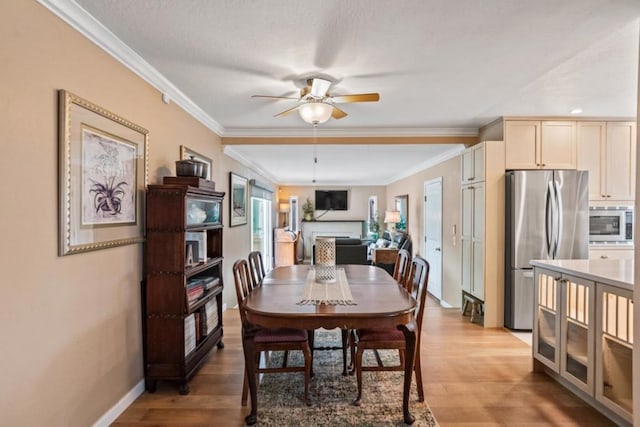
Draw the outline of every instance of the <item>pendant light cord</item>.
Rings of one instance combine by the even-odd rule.
[[[316,183],[316,165],[318,161],[317,158],[317,128],[318,124],[314,122],[313,127],[313,160],[312,179],[312,183]]]

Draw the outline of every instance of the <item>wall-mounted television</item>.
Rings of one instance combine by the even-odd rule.
[[[341,210],[348,210],[348,190],[315,190],[315,210],[323,211],[334,210],[334,211]]]

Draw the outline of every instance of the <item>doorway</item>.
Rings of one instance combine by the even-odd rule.
[[[428,292],[440,301],[442,298],[442,177],[424,182],[424,227],[425,233],[424,248],[425,259],[430,263],[429,281]]]
[[[273,263],[271,223],[272,225],[272,200],[251,196],[251,251],[260,251],[263,256],[265,271],[271,271]]]

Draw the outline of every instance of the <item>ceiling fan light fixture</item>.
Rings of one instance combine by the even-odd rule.
[[[332,106],[326,103],[319,101],[310,101],[301,105],[298,109],[299,114],[302,119],[306,122],[315,125],[325,123],[331,116],[333,108]]]

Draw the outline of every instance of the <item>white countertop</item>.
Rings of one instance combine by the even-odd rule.
[[[532,260],[531,265],[577,276],[590,280],[626,289],[633,291],[633,275],[634,267],[633,260],[623,259],[595,259],[591,260],[581,259],[579,260]]]

